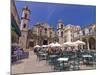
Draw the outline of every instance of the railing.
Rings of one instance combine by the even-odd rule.
[[[92,35],[96,35],[96,32],[89,32],[89,33],[82,35],[78,34],[77,36],[74,36],[74,38],[78,38],[82,36],[87,36]]]

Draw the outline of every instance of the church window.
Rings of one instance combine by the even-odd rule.
[[[45,33],[47,33],[47,28],[45,28]]]
[[[61,33],[61,37],[63,37],[63,30]]]
[[[25,19],[27,19],[27,14],[25,12]]]
[[[83,29],[83,35],[85,35],[85,31]]]
[[[23,28],[26,28],[26,24],[25,25],[24,23]]]
[[[61,23],[61,29],[63,29],[63,25]]]
[[[52,36],[52,32],[50,32],[50,38]]]

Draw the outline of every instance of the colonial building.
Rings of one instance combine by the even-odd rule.
[[[51,28],[49,24],[45,23],[38,23],[35,25],[33,25],[32,29],[29,30],[28,41],[28,47],[33,47],[38,44],[39,45],[46,45],[50,43],[55,41],[55,32],[53,28],[52,27]]]
[[[84,28],[80,29],[82,28],[78,25],[70,25],[72,24],[65,25],[62,20],[60,20],[58,21],[57,30],[57,34],[59,41],[57,41],[61,44],[64,44],[62,43],[70,41],[74,42],[78,40],[84,41],[85,43],[85,45],[81,47],[84,49],[92,50],[96,50],[96,24],[94,24],[86,25]]]
[[[79,25],[73,25],[69,24],[65,26],[64,31],[64,42],[71,41],[75,40],[74,39],[73,36],[75,31],[77,31],[81,29]]]
[[[78,31],[74,32],[74,41],[79,40],[77,39],[84,41],[86,43],[83,47],[83,49],[94,50],[96,50],[96,24],[91,24],[87,26]]]
[[[27,44],[27,39],[28,33],[28,29],[29,23],[28,25],[29,21],[30,10],[26,5],[22,10],[21,25],[20,23],[21,36],[19,40],[19,42],[22,48],[26,48]]]

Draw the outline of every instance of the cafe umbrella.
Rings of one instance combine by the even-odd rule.
[[[53,45],[51,46],[53,47],[61,47],[61,45],[57,42]]]
[[[35,48],[39,48],[41,46],[37,45],[35,46],[33,47]]]

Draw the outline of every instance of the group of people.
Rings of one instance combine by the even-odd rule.
[[[55,54],[60,55],[62,52],[63,54],[63,49],[61,47],[57,47],[51,48],[53,47],[48,47],[44,48],[38,47],[39,48],[35,48],[33,49],[35,53],[39,52],[40,51],[46,52],[47,53],[51,55],[51,54]]]
[[[48,48],[47,52],[49,53],[47,54],[55,54],[60,55],[61,54],[63,50],[61,48],[57,47],[53,48]]]

